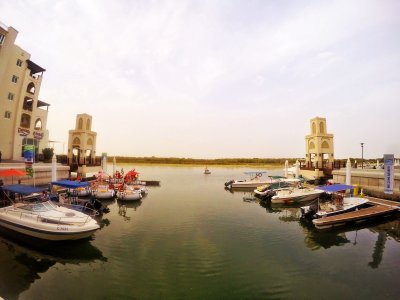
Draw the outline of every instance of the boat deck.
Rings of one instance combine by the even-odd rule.
[[[373,206],[346,213],[328,217],[312,220],[317,229],[325,229],[342,226],[348,223],[356,223],[363,222],[375,218],[394,214],[400,210],[400,203],[398,202],[380,199],[374,198],[368,198],[369,201]]]

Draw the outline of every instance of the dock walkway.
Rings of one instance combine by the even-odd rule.
[[[349,223],[360,223],[374,218],[392,215],[400,211],[400,203],[395,201],[386,200],[375,198],[368,198],[369,202],[374,205],[373,206],[346,213],[341,214],[323,218],[312,220],[317,229],[325,229],[342,226]]]

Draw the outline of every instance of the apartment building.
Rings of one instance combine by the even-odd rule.
[[[35,146],[35,153],[41,153],[41,149],[48,147],[48,130],[46,129],[49,104],[39,99],[39,94],[42,80],[45,69],[32,61],[29,53],[15,44],[18,33],[18,31],[12,27],[8,27],[0,22],[0,149],[3,159],[23,160],[23,145],[30,144]]]

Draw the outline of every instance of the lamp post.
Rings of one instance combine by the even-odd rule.
[[[361,143],[362,155],[362,170],[363,168],[363,149],[364,143]]]

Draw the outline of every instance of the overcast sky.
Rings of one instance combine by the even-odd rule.
[[[310,119],[317,116],[326,117],[328,132],[334,134],[335,154],[336,158],[361,157],[361,142],[365,143],[364,158],[382,157],[386,152],[400,156],[400,1],[348,1],[233,1],[200,0],[196,1],[138,1],[118,0],[110,1],[0,0],[0,21],[19,30],[17,44],[30,53],[33,61],[46,69],[39,98],[51,104],[48,119],[51,140],[64,141],[66,151],[69,129],[74,129],[76,114],[87,113],[93,116],[93,131],[98,132],[97,153],[106,152],[110,155],[210,158],[231,157],[305,157],[305,137],[310,131]],[[62,152],[62,145],[55,150]]]

